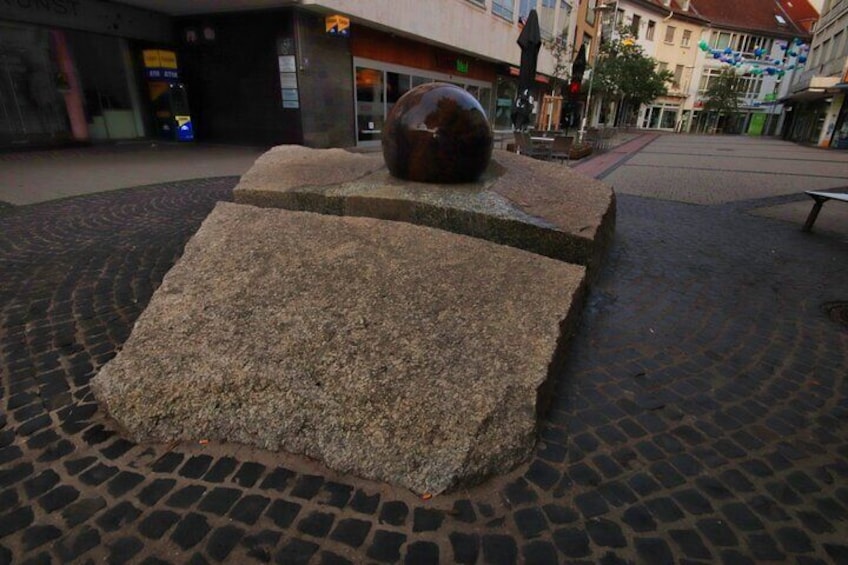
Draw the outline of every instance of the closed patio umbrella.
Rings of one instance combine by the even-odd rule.
[[[517,42],[521,49],[521,59],[518,89],[511,117],[514,129],[522,131],[529,125],[534,103],[532,93],[535,83],[538,55],[542,42],[537,12],[534,8],[529,14],[526,22],[518,38]]]

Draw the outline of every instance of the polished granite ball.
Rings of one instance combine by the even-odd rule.
[[[413,181],[435,183],[460,183],[476,181],[486,169],[491,158],[493,146],[493,139],[489,123],[482,107],[474,97],[460,87],[443,83],[429,83],[414,88],[402,96],[390,111],[383,128],[382,145],[384,159],[391,174],[396,177]]]

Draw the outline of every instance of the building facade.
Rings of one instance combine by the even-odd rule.
[[[556,62],[549,46],[554,41],[575,41],[575,6],[571,0],[441,0],[423,3],[415,0],[221,0],[126,0],[120,3],[101,0],[9,0],[0,4],[0,147],[68,140],[88,142],[158,135],[162,106],[155,102],[143,51],[153,49],[171,54],[176,63],[169,80],[184,88],[197,140],[260,144],[297,143],[321,148],[379,144],[383,120],[399,97],[413,86],[435,80],[456,84],[474,95],[486,110],[495,129],[509,129],[520,59],[517,39],[527,13],[536,8],[545,45],[539,52],[537,98],[549,91]],[[565,50],[569,62],[574,52]]]
[[[805,69],[794,76],[786,100],[788,117],[783,133],[786,139],[838,149],[848,149],[848,105],[845,100],[848,89],[848,0],[825,0],[821,17],[815,25],[808,63]]]

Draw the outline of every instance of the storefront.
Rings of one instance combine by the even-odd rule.
[[[129,7],[92,0],[38,2],[27,0],[0,3],[0,149],[135,138],[145,135],[147,118],[137,62],[142,45],[166,44],[170,38],[170,20],[166,17]]]

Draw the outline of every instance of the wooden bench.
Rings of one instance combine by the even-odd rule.
[[[801,231],[810,232],[824,203],[829,200],[835,200],[848,203],[848,193],[829,192],[809,191],[805,191],[805,193],[815,200],[812,208]]]

